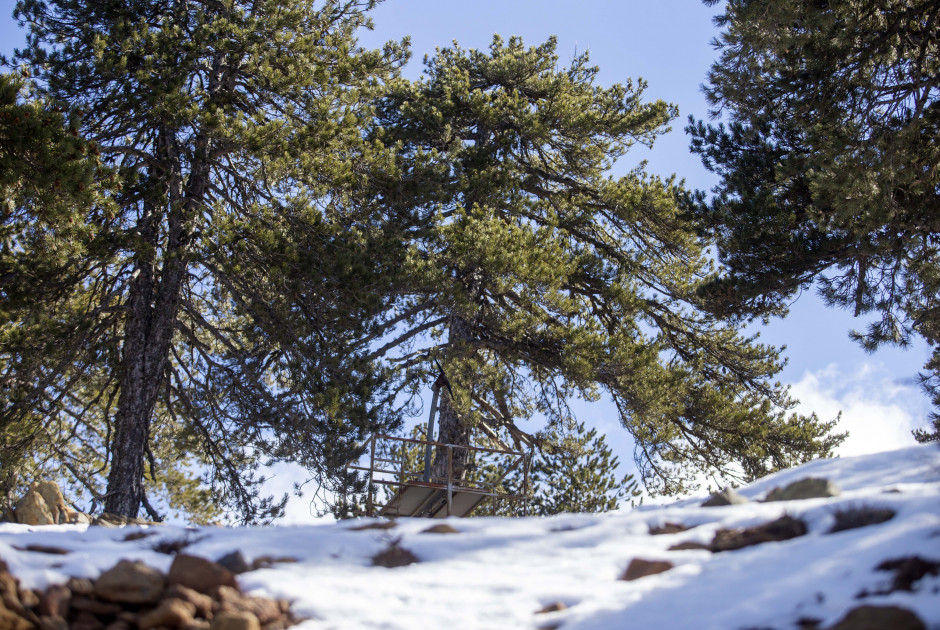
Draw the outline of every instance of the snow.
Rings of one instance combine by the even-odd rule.
[[[371,519],[317,525],[259,528],[217,528],[153,527],[151,537],[125,541],[127,534],[144,528],[110,529],[80,526],[31,527],[11,524],[0,525],[0,555],[26,587],[39,588],[74,577],[95,577],[122,558],[142,560],[158,569],[167,570],[172,558],[153,550],[156,541],[188,540],[187,553],[215,559],[237,549],[250,561],[263,556],[296,558],[239,576],[243,589],[255,594],[290,598],[296,613],[309,618],[299,628],[437,628],[460,629],[560,627],[564,630],[623,628],[685,629],[796,628],[798,620],[813,618],[827,628],[857,605],[897,605],[914,611],[932,628],[940,628],[940,576],[926,576],[910,591],[856,598],[861,591],[887,590],[892,574],[874,569],[884,560],[913,555],[940,562],[940,448],[924,444],[892,452],[817,461],[764,478],[738,490],[751,504],[701,509],[702,496],[666,505],[598,515],[573,514],[544,518],[481,518],[448,520],[460,534],[422,534],[433,521],[402,518],[394,529],[353,530]],[[758,525],[786,514],[803,519],[810,529],[807,536],[716,554],[703,550],[667,551],[676,542],[709,542],[717,529]],[[836,498],[768,503],[757,502],[772,489],[806,477],[826,477],[844,491]],[[897,515],[886,523],[830,534],[835,511],[861,506],[892,508]],[[416,554],[420,563],[392,569],[372,566],[370,558],[394,542]],[[671,561],[675,568],[630,582],[618,580],[633,558]],[[651,536],[648,528],[670,522],[694,528],[678,534]],[[47,545],[69,550],[64,556],[23,550],[29,545]],[[535,613],[555,601],[568,606],[559,612]]]

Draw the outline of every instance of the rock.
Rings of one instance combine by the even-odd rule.
[[[35,590],[29,589],[21,589],[19,593],[19,598],[22,605],[27,608],[33,609],[37,607],[39,603],[39,597]]]
[[[71,552],[67,549],[53,546],[36,544],[31,544],[24,547],[13,546],[18,550],[55,555],[66,555]]]
[[[410,551],[397,545],[394,541],[384,550],[373,556],[372,561],[373,566],[380,566],[388,568],[394,568],[406,566],[419,562],[419,559]]]
[[[828,630],[926,630],[927,626],[918,616],[909,610],[894,606],[860,606],[848,612],[845,616]]]
[[[768,542],[788,540],[806,534],[808,530],[806,524],[802,521],[789,516],[784,516],[776,520],[756,527],[737,530],[721,529],[717,531],[709,548],[714,552],[730,551]]]
[[[197,616],[205,617],[209,615],[213,608],[213,600],[210,596],[200,593],[195,590],[179,584],[171,584],[164,594],[166,599],[175,598],[187,602],[195,607]]]
[[[105,572],[99,577],[94,586],[95,594],[104,599],[111,601],[138,604],[154,603],[159,601],[165,586],[165,578],[160,572],[138,561],[121,560],[115,567]]]
[[[102,601],[91,597],[81,596],[75,596],[70,601],[70,608],[74,611],[84,611],[96,616],[115,616],[123,610],[122,606],[118,603]]]
[[[447,534],[456,534],[461,532],[454,527],[450,525],[445,523],[446,524],[440,524],[434,525],[426,529],[422,530],[421,534],[422,533]]]
[[[86,612],[81,612],[70,624],[70,630],[104,630],[104,625],[97,617],[90,613]]]
[[[53,585],[40,595],[38,607],[38,611],[41,616],[65,618],[68,616],[70,600],[72,596],[71,592],[65,585]]]
[[[39,485],[34,483],[29,490],[17,504],[15,510],[17,520],[20,524],[31,525],[47,525],[56,524],[56,521],[42,496],[36,487]]]
[[[700,505],[703,507],[712,507],[743,504],[748,503],[748,499],[736,492],[733,488],[727,487],[720,492],[714,494],[707,500]]]
[[[222,612],[215,616],[211,623],[210,630],[260,630],[260,624],[257,618],[249,612]]]
[[[535,614],[545,614],[555,612],[559,612],[567,609],[567,605],[560,601],[556,601],[548,604],[539,609]]]
[[[71,577],[66,583],[66,587],[70,590],[72,594],[79,595],[87,595],[85,596],[93,595],[95,591],[95,585],[90,579],[84,578],[79,578]]]
[[[252,567],[247,561],[241,551],[236,550],[218,559],[216,563],[236,575],[251,571]]]
[[[127,621],[118,619],[112,622],[105,627],[105,630],[131,630],[135,627]]]
[[[875,569],[881,571],[894,572],[891,588],[888,592],[901,591],[913,592],[915,584],[927,575],[935,576],[940,575],[940,562],[932,561],[916,556],[910,556],[883,561]]]
[[[644,577],[661,573],[673,568],[673,563],[666,561],[656,561],[635,558],[630,563],[620,579],[626,581],[632,581]]]
[[[69,630],[68,623],[64,618],[56,616],[42,616],[39,625],[40,630]]]
[[[53,518],[55,523],[60,524],[68,523],[68,509],[65,503],[63,495],[60,489],[56,483],[52,481],[44,481],[37,484],[36,489],[43,498]]]
[[[75,511],[69,523],[76,524],[91,525],[93,521],[92,517],[85,513]]]
[[[251,564],[253,570],[273,567],[272,566],[277,563],[295,563],[299,561],[296,558],[284,556],[273,556],[265,555],[257,558]]]
[[[684,541],[669,547],[668,550],[670,551],[701,550],[712,551],[711,546],[703,543],[692,541]]]
[[[681,524],[667,522],[659,526],[649,526],[649,535],[666,535],[684,532],[690,528]]]
[[[368,523],[354,527],[350,527],[348,531],[382,530],[388,530],[397,527],[397,521],[393,520],[385,520],[383,521],[379,521]]]
[[[176,554],[167,576],[168,584],[179,584],[203,593],[207,593],[220,586],[238,587],[234,574],[218,564],[207,559],[185,554]]]
[[[783,488],[773,488],[763,502],[769,502],[799,500],[815,498],[825,498],[839,496],[842,492],[835,484],[826,479],[820,478],[806,478],[789,484]]]
[[[16,513],[12,506],[5,506],[2,511],[2,515],[0,515],[0,521],[4,522],[17,523]]]
[[[217,589],[215,595],[218,602],[218,612],[238,611],[252,613],[263,626],[281,617],[282,613],[281,607],[278,601],[264,598],[245,596],[233,588],[222,586]]]
[[[142,615],[138,623],[140,630],[151,630],[160,626],[172,628],[179,628],[192,622],[196,614],[196,606],[180,599],[164,599],[154,610]]]
[[[893,509],[864,506],[851,506],[845,509],[840,509],[834,512],[834,522],[832,527],[828,533],[834,533],[882,523],[891,519],[896,515]]]
[[[13,612],[2,608],[0,608],[0,630],[34,630],[34,624]]]
[[[186,625],[181,627],[181,630],[208,630],[211,628],[211,624],[209,621],[202,619],[196,619]],[[264,630],[271,630],[273,629],[267,628]]]

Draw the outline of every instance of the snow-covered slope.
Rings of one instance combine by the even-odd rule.
[[[80,526],[31,527],[7,524],[0,526],[0,556],[26,587],[38,588],[65,581],[69,576],[94,577],[121,559],[139,559],[165,571],[173,558],[153,550],[155,542],[188,540],[187,553],[214,559],[239,549],[249,562],[264,555],[297,559],[240,575],[243,590],[295,600],[294,611],[309,618],[301,628],[545,628],[582,629],[633,628],[679,629],[798,628],[813,620],[826,629],[858,605],[897,606],[913,611],[931,628],[940,628],[940,576],[928,574],[914,583],[912,591],[891,591],[893,573],[875,568],[885,560],[914,556],[940,562],[940,449],[929,445],[859,457],[818,461],[765,478],[739,490],[751,503],[722,507],[700,508],[701,499],[610,514],[517,519],[479,518],[447,521],[460,533],[436,534],[422,531],[439,521],[403,519],[392,529],[360,529],[374,521],[350,521],[318,526],[258,528],[160,528],[150,537],[124,541],[137,528],[109,529]],[[702,549],[670,551],[670,547],[683,542],[710,543],[718,529],[739,529],[763,524],[787,514],[806,522],[808,534],[788,540],[717,553]],[[837,498],[758,503],[770,490],[807,477],[827,478],[843,489]],[[837,512],[864,507],[887,508],[897,513],[887,522],[830,534]],[[619,579],[633,558],[671,561],[671,570],[630,581]],[[372,566],[372,558],[393,544],[413,552],[419,562],[396,568]],[[681,523],[687,532],[650,536],[650,527]],[[59,555],[23,550],[30,545],[53,546],[69,552]],[[537,613],[555,602],[560,611]]]

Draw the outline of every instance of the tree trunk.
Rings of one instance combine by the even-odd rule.
[[[152,416],[167,368],[188,265],[192,222],[204,197],[208,176],[205,141],[201,137],[197,142],[198,148],[184,190],[180,159],[172,131],[162,130],[159,149],[164,167],[153,174],[163,190],[156,203],[145,205],[145,213],[139,224],[141,239],[151,247],[136,256],[136,276],[131,284],[128,301],[129,315],[124,334],[120,388],[104,511],[135,518],[144,498],[144,458],[147,451]],[[161,249],[163,262],[157,283],[156,251]],[[166,238],[164,247],[160,248],[161,223],[166,220]]]
[[[460,447],[470,446],[470,428],[463,423],[453,405],[450,387],[444,386],[441,392],[439,407],[439,422],[438,441]],[[439,482],[449,476],[455,480],[462,480],[466,472],[470,453],[467,448],[455,448],[437,447],[435,454],[435,459],[431,469],[432,480]],[[449,333],[449,344],[458,346],[470,340],[471,336],[469,326],[464,318],[454,315],[451,319]],[[448,464],[448,450],[450,450],[452,461]]]

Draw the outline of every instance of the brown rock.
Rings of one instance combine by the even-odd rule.
[[[840,488],[825,478],[805,478],[794,482],[782,488],[778,487],[771,490],[763,502],[771,502],[835,497],[841,494]]]
[[[372,564],[375,566],[380,566],[388,568],[395,568],[410,565],[419,562],[419,559],[410,551],[393,542],[386,549],[372,557]]]
[[[70,553],[70,550],[54,546],[35,544],[31,544],[24,547],[13,546],[15,548],[22,551],[27,551],[37,553],[43,553],[51,555],[66,555]]]
[[[452,526],[448,524],[437,524],[421,531],[421,533],[448,534],[456,534],[461,532]]]
[[[33,525],[47,525],[56,524],[57,521],[53,518],[51,511],[37,488],[38,484],[34,483],[29,490],[17,504],[15,510],[17,520],[20,524]]]
[[[101,601],[97,599],[85,596],[75,596],[69,602],[71,611],[84,611],[96,616],[115,616],[123,610],[122,606],[116,603]]]
[[[545,614],[555,612],[559,612],[567,609],[567,605],[560,601],[556,601],[551,603],[544,606],[535,613],[538,614]]]
[[[130,630],[133,626],[128,621],[118,619],[112,622],[105,627],[105,630]]]
[[[284,556],[280,556],[282,557],[265,555],[257,558],[252,562],[252,569],[254,570],[273,567],[272,566],[277,563],[295,563],[299,561],[296,558]]]
[[[787,540],[804,535],[808,532],[806,524],[801,520],[788,516],[784,516],[771,522],[755,527],[737,530],[721,529],[717,531],[711,544],[711,550],[715,552],[731,551],[763,543]]]
[[[918,616],[909,610],[894,606],[860,606],[848,612],[845,617],[830,628],[830,630],[926,630],[926,625]]]
[[[211,626],[211,622],[203,619],[196,619],[186,625],[181,627],[181,630],[209,630]],[[264,630],[270,630],[268,627]]]
[[[667,522],[660,526],[649,526],[649,535],[666,535],[684,532],[690,529],[686,526],[681,524]]]
[[[205,617],[211,613],[213,608],[213,599],[209,596],[179,584],[173,584],[165,591],[165,599],[173,598],[178,599],[193,605],[198,616]]]
[[[93,595],[95,591],[94,583],[90,579],[84,578],[78,578],[72,577],[66,583],[66,587],[70,590],[72,594],[79,595]]]
[[[99,597],[112,601],[137,604],[154,603],[159,601],[165,586],[165,578],[160,572],[139,561],[133,561],[121,560],[115,567],[103,573],[95,583],[94,590]]]
[[[0,630],[34,630],[34,624],[25,619],[12,611],[0,608]]]
[[[210,630],[260,630],[260,624],[257,618],[253,614],[246,612],[222,612],[215,616],[210,626]]]
[[[2,511],[2,515],[0,515],[0,521],[4,522],[17,523],[16,513],[12,506],[5,506]]]
[[[64,585],[52,585],[40,595],[38,607],[38,611],[41,616],[66,618],[68,615],[70,601],[72,594],[70,590]]]
[[[39,626],[41,630],[69,630],[68,623],[63,617],[53,616],[41,616]]]
[[[279,603],[275,600],[258,597],[245,596],[230,587],[220,587],[216,593],[218,601],[218,612],[224,612],[239,611],[252,613],[263,626],[279,618],[282,613]]]
[[[36,591],[29,589],[19,589],[19,599],[22,605],[27,608],[36,608],[39,603],[39,597]]]
[[[65,503],[63,495],[57,484],[52,481],[44,481],[37,484],[36,489],[44,500],[55,522],[59,524],[68,523],[68,509]]]
[[[385,520],[368,523],[349,528],[349,531],[383,530],[391,529],[397,527],[397,521],[393,520]]]
[[[104,630],[104,624],[93,614],[86,612],[80,612],[76,618],[71,621],[70,626],[70,630]]]
[[[626,581],[630,581],[667,571],[674,567],[673,563],[666,561],[655,561],[636,558],[631,561],[624,573],[620,579]]]
[[[238,587],[234,574],[218,564],[207,559],[183,554],[176,554],[167,576],[167,581],[171,584],[179,584],[203,593],[207,593],[220,586]]]
[[[251,571],[252,567],[247,561],[241,551],[237,550],[223,556],[217,560],[218,564],[236,575]]]
[[[692,541],[685,541],[677,544],[673,545],[668,548],[669,551],[698,550],[712,551],[710,545]]]
[[[180,599],[173,598],[164,600],[153,610],[141,616],[139,622],[139,630],[151,630],[160,626],[172,628],[179,628],[193,621],[196,613],[196,606]]]

